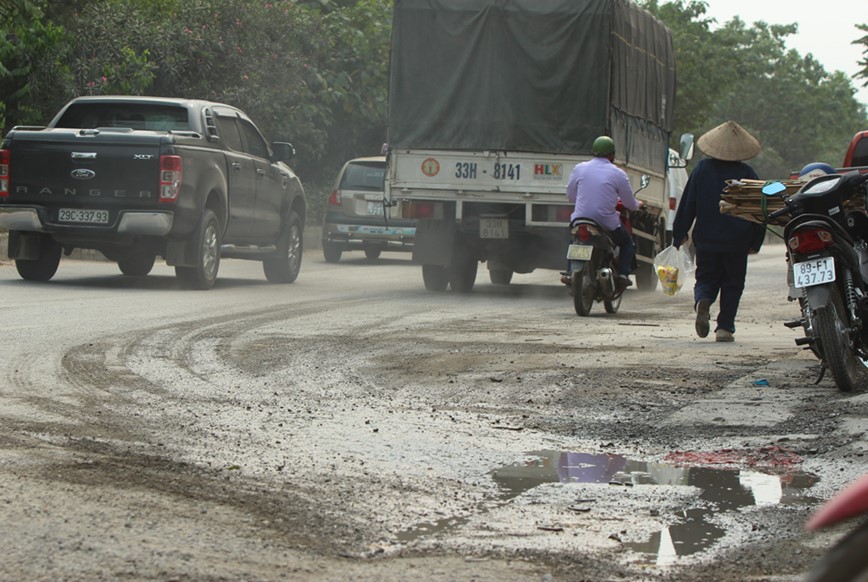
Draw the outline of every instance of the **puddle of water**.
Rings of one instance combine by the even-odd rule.
[[[512,499],[540,485],[547,483],[615,483],[634,486],[653,485],[690,485],[702,490],[699,496],[709,507],[682,510],[678,515],[681,523],[663,527],[646,542],[624,544],[643,556],[645,562],[666,565],[676,562],[680,556],[687,556],[707,549],[725,534],[725,530],[713,522],[714,516],[748,506],[767,506],[810,502],[802,493],[818,480],[814,475],[798,472],[775,474],[762,471],[682,466],[660,462],[651,463],[632,460],[620,455],[551,451],[528,452],[528,460],[498,469],[490,474],[501,490],[500,497],[479,510],[507,503]],[[448,517],[438,521],[418,525],[398,535],[400,541],[407,542],[458,527],[470,518]]]

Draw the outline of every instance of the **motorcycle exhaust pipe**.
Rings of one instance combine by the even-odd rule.
[[[612,297],[615,291],[615,287],[613,274],[611,268],[603,268],[598,271],[598,280],[600,287],[603,292],[602,294],[606,297]]]

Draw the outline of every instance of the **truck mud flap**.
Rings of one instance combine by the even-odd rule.
[[[167,266],[178,266],[185,267],[194,266],[195,262],[192,258],[195,251],[191,250],[188,254],[187,250],[190,245],[188,241],[181,239],[169,239],[166,244],[166,252],[165,257]]]
[[[458,232],[455,224],[442,221],[426,220],[422,219],[417,224],[413,252],[413,261],[417,264],[447,266],[451,264]]]

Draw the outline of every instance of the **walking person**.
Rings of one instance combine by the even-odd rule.
[[[759,251],[763,241],[765,230],[763,225],[720,213],[719,204],[727,180],[744,179],[758,179],[756,171],[744,162],[759,154],[762,148],[758,140],[734,121],[728,121],[704,133],[697,142],[697,146],[707,157],[697,163],[690,175],[673,223],[673,244],[677,249],[688,240],[688,233],[693,226],[692,237],[696,255],[694,297],[696,314],[695,327],[697,335],[702,338],[707,337],[710,331],[711,308],[720,297],[714,338],[719,342],[734,342],[736,315],[745,284],[748,256]]]

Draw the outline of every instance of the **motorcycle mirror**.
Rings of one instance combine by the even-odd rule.
[[[765,184],[761,190],[764,195],[769,196],[773,196],[781,193],[786,190],[786,186],[778,181],[773,181]]]
[[[636,192],[640,191],[646,188],[650,183],[650,176],[646,174],[643,174],[640,179],[640,186],[638,190]]]

